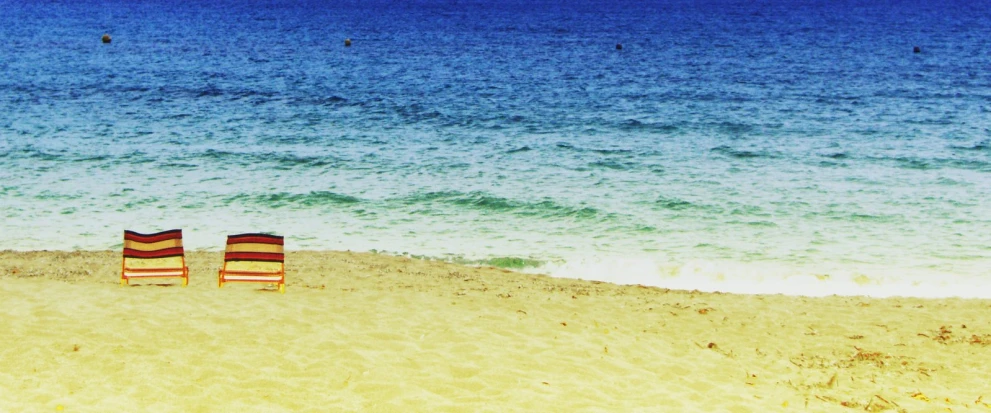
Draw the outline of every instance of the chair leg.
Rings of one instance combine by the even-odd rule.
[[[284,294],[285,292],[285,284],[281,283],[279,285],[279,289],[280,293]]]

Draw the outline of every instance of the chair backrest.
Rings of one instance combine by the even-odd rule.
[[[182,267],[184,252],[181,229],[174,229],[152,234],[143,234],[128,230],[124,230],[124,239],[123,256],[127,266]]]
[[[229,235],[227,241],[225,253],[225,262],[240,261],[277,262],[284,262],[284,237],[276,235],[253,233],[248,233],[244,234]]]
[[[225,270],[240,271],[270,272],[275,273],[284,271],[284,236],[254,233],[244,233],[246,234],[228,235],[224,261]]]

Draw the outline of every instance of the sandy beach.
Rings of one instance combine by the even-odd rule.
[[[486,411],[748,412],[757,411],[991,411],[991,391],[986,366],[991,365],[991,300],[839,297],[817,298],[699,293],[555,278],[376,254],[341,252],[294,252],[287,255],[287,293],[281,295],[255,283],[216,287],[216,272],[222,259],[218,252],[187,252],[191,276],[188,288],[170,280],[118,286],[120,252],[7,252],[0,253],[0,333],[0,412],[80,412],[147,411],[163,412]]]

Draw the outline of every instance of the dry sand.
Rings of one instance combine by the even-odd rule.
[[[221,253],[188,252],[191,280],[187,288],[138,282],[128,288],[118,286],[119,252],[2,252],[0,260],[0,412],[101,412],[558,411],[661,412],[848,411],[991,411],[991,300],[838,297],[816,298],[714,294],[617,285],[521,274],[493,268],[477,268],[390,256],[341,252],[299,252],[287,254],[287,294],[271,293],[258,284],[215,286]]]

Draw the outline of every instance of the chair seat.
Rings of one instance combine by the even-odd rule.
[[[269,276],[261,275],[224,275],[223,277],[224,281],[279,281],[283,279],[281,275],[267,275]]]
[[[124,277],[130,278],[151,277],[180,277],[184,276],[184,271],[181,269],[174,270],[168,270],[146,271],[140,271],[124,270]]]

